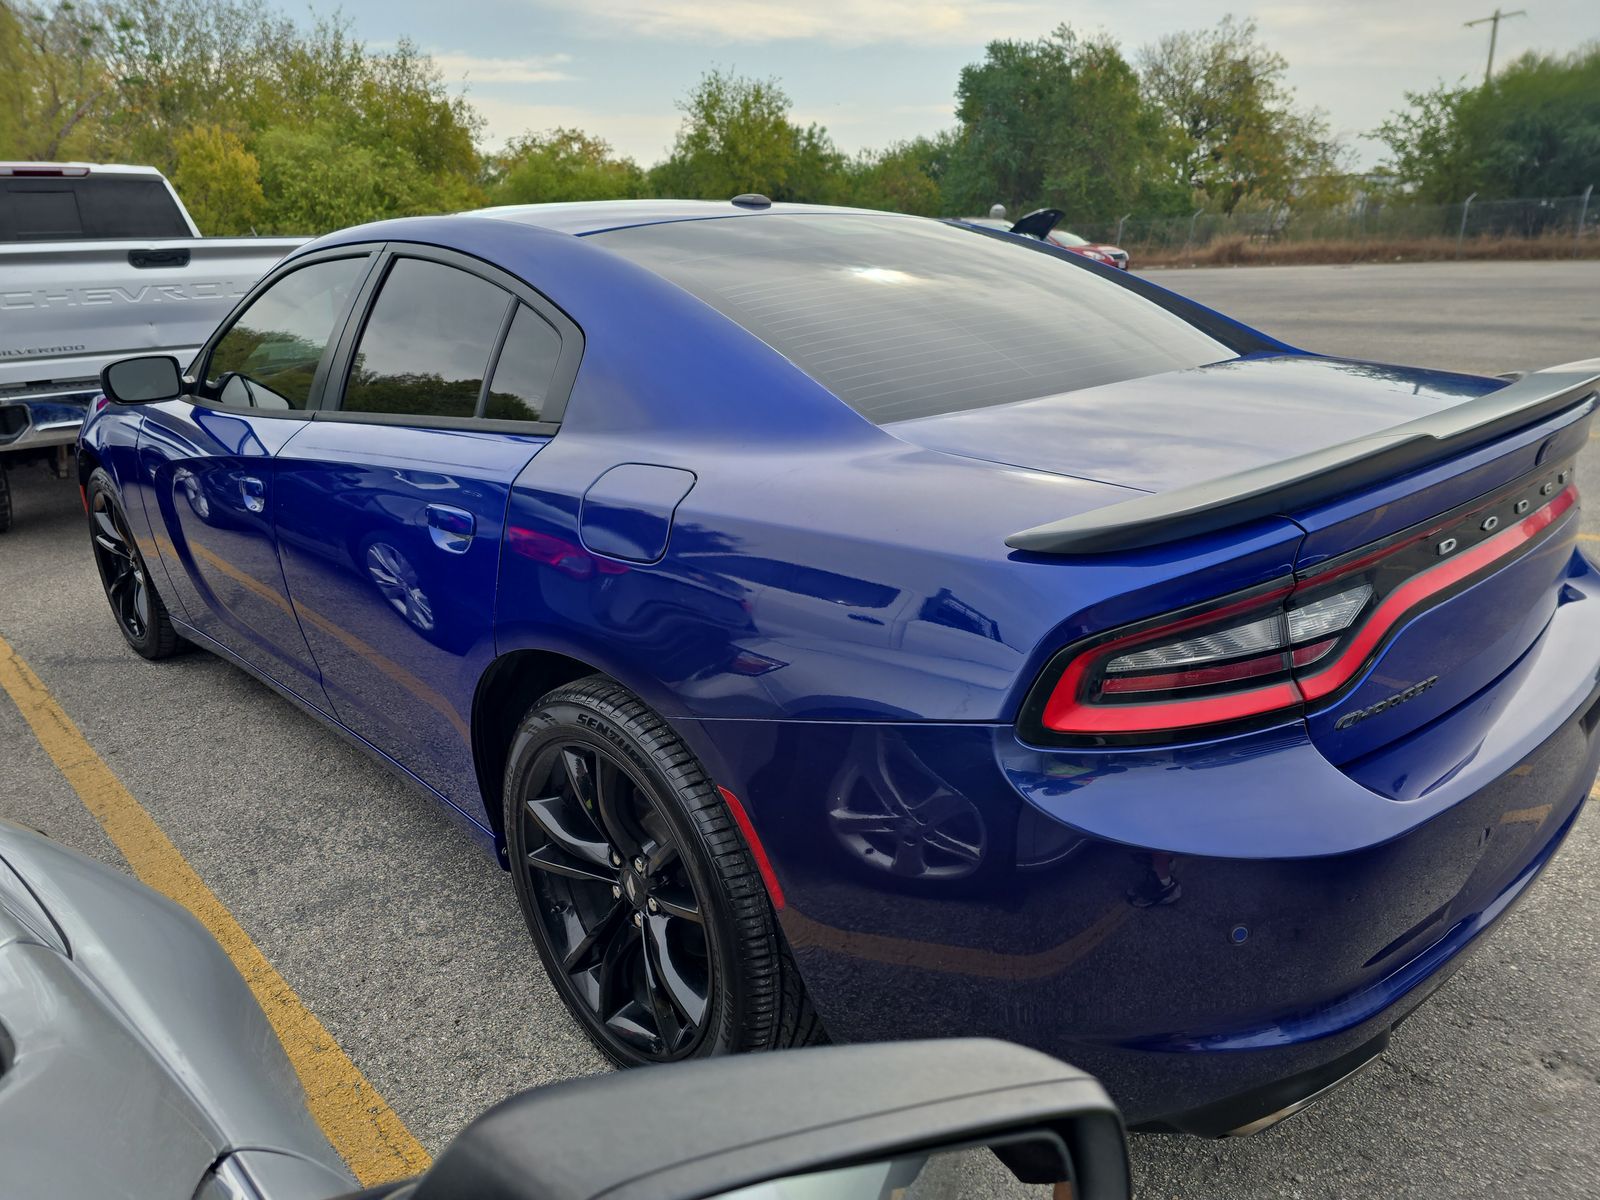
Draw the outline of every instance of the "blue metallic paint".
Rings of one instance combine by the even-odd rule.
[[[279,454],[285,445],[308,427],[304,421],[203,409],[180,400],[146,406],[138,456],[145,487],[145,506],[160,559],[184,617],[197,629],[227,644],[256,669],[283,680],[293,691],[319,697],[318,671],[293,614],[278,561],[272,509]]]
[[[1077,563],[1005,549],[1013,530],[1315,446],[1492,389],[1496,381],[1281,353],[975,414],[873,427],[762,343],[693,298],[578,235],[648,220],[792,217],[654,202],[637,208],[583,205],[361,227],[307,248],[385,240],[443,246],[489,261],[537,286],[583,330],[586,352],[558,435],[551,439],[287,421],[272,459],[283,579],[320,672],[299,701],[454,805],[486,841],[498,817],[471,777],[472,695],[492,661],[522,650],[565,654],[623,681],[671,721],[717,782],[742,798],[786,893],[783,926],[830,1031],[842,1038],[991,1032],[1045,1047],[1101,1074],[1136,1122],[1205,1104],[1335,1059],[1383,1034],[1439,982],[1555,851],[1599,766],[1600,576],[1573,548],[1574,518],[1532,554],[1409,622],[1345,701],[1270,729],[1178,746],[1089,750],[1027,745],[1012,722],[1049,656],[1082,636],[1291,575],[1483,494],[1581,444],[1588,425],[1556,420],[1367,494],[1205,538]],[[173,466],[241,453],[192,406],[177,402],[93,419],[83,441],[174,544]],[[451,617],[429,635],[384,603],[361,573],[359,550],[379,527],[406,539]],[[182,549],[167,562],[184,630],[288,684],[250,654],[273,615],[243,638],[212,606]],[[932,828],[960,826],[983,846],[975,871],[916,872]],[[1442,683],[1392,715],[1334,734],[1334,716],[1415,681],[1425,671]],[[431,543],[426,505],[442,501],[474,515],[476,536],[465,558]],[[885,850],[850,835],[862,811],[891,813]],[[1171,904],[1132,904],[1153,876],[1181,882]],[[226,532],[258,554],[260,522]],[[1152,442],[1150,428],[1184,429],[1184,438]],[[279,625],[291,664],[305,647]],[[251,560],[275,595],[271,562]]]
[[[452,802],[477,816],[481,806],[472,755],[470,725],[476,684],[495,657],[494,606],[507,498],[513,477],[544,447],[546,438],[466,430],[435,430],[318,420],[286,446],[278,461],[277,542],[296,617],[318,665],[328,707],[346,726],[402,763]],[[441,504],[470,514],[475,532],[463,551],[437,545],[426,509]],[[386,596],[374,574],[376,554],[408,576],[404,611]]]
[[[1293,355],[1252,357],[1011,404],[1002,410],[979,409],[895,423],[887,428],[896,436],[929,448],[1109,482],[1144,491],[1162,492],[1278,462],[1298,446],[1324,446],[1364,436],[1493,390],[1501,382],[1437,372]]]
[[[585,547],[594,553],[631,562],[651,564],[659,561],[665,554],[673,526],[674,512],[696,482],[692,471],[640,463],[624,463],[606,470],[584,493],[580,508],[579,529]]]

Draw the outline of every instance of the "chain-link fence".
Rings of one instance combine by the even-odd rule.
[[[1131,214],[1117,221],[1071,225],[1073,232],[1090,240],[1121,245],[1137,258],[1203,251],[1224,239],[1264,244],[1323,242],[1358,242],[1453,241],[1459,246],[1486,240],[1524,239],[1555,243],[1565,236],[1575,256],[1600,240],[1600,198],[1590,189],[1581,195],[1556,198],[1487,200],[1471,198],[1458,203],[1429,205],[1367,199],[1332,209],[1281,208],[1229,215],[1201,211],[1182,217],[1148,217]]]

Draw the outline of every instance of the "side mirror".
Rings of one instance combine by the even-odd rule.
[[[151,355],[122,359],[108,365],[101,370],[102,391],[116,404],[133,405],[172,399],[182,395],[185,389],[178,362],[173,356]]]
[[[455,1139],[425,1175],[397,1193],[413,1200],[721,1200],[886,1200],[906,1194],[929,1198],[1009,1195],[1080,1200],[1129,1200],[1131,1188],[1123,1126],[1118,1111],[1094,1079],[1046,1055],[1000,1041],[965,1039],[814,1048],[651,1067],[534,1089],[505,1101],[477,1119]]]

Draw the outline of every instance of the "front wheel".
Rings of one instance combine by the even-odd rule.
[[[658,715],[622,686],[596,675],[550,692],[527,713],[516,731],[505,776],[505,830],[515,889],[541,960],[570,1011],[609,1059],[626,1066],[790,1046],[823,1039],[785,948],[759,874],[730,813],[693,755]]]
[[[168,612],[151,579],[147,567],[129,529],[113,480],[104,469],[94,469],[85,488],[92,548],[108,602],[126,641],[141,656],[154,660],[169,657],[188,645],[171,624]]]

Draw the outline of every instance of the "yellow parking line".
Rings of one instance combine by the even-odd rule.
[[[1577,538],[1581,541],[1596,542],[1600,542],[1600,534],[1579,533]]]
[[[35,673],[4,639],[0,637],[0,683],[26,719],[39,742],[142,882],[187,908],[225,949],[263,1007],[306,1091],[310,1109],[331,1143],[364,1186],[417,1174],[430,1164],[429,1155],[325,1028],[83,736]]]

